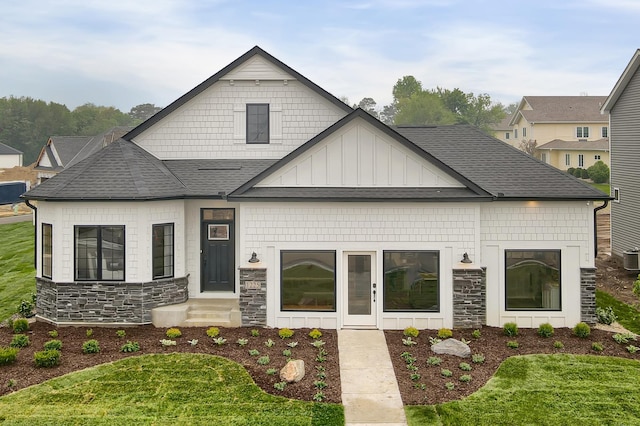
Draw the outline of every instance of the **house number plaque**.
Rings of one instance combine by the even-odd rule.
[[[250,290],[260,290],[261,288],[261,282],[259,281],[247,281],[244,283],[245,289]]]

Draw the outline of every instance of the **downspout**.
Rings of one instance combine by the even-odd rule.
[[[597,225],[597,212],[607,207],[609,202],[608,200],[604,200],[604,204],[601,206],[594,208],[594,248],[595,256],[593,257],[597,257],[598,253],[598,246]]]
[[[38,215],[37,208],[35,205],[31,204],[29,200],[25,198],[25,204],[29,207],[34,211],[34,220],[35,224],[34,229],[34,268],[38,269],[37,268],[37,247]]]

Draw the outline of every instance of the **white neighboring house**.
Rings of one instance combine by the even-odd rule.
[[[12,168],[18,166],[22,166],[23,160],[23,153],[20,151],[14,148],[0,142],[0,169],[8,168]]]
[[[353,109],[259,47],[255,47],[123,137],[27,193],[24,198],[37,201],[37,311],[39,318],[59,324],[108,324],[205,325],[387,329],[496,326],[512,321],[525,328],[548,322],[559,328],[595,320],[594,202],[608,196],[470,126],[388,127],[362,110]]]

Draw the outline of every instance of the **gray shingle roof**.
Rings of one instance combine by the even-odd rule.
[[[485,134],[477,128],[467,125],[430,127],[394,127],[398,132],[462,175],[499,199],[551,200],[556,199],[582,199],[586,200],[607,199],[607,195],[563,172],[539,161],[521,151]]]
[[[0,143],[0,155],[17,155],[22,154],[22,152],[10,146]]]
[[[593,141],[567,141],[556,139],[544,144],[537,147],[539,149],[553,149],[593,151],[609,151],[609,141],[607,138],[603,138]]]
[[[600,109],[606,100],[607,96],[525,96],[520,104],[525,103],[531,106],[531,110],[521,109],[513,116],[512,122],[517,119],[519,113],[529,122],[538,123],[578,122],[608,122],[607,116],[600,113]]]

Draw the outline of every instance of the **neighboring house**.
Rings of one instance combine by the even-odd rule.
[[[593,142],[608,138],[609,132],[608,118],[606,114],[601,114],[600,110],[606,98],[605,96],[524,96],[511,120],[510,125],[513,130],[513,137],[519,144],[523,142],[534,142],[537,148],[541,147],[550,142],[555,141],[552,146],[558,146],[562,149],[566,148],[560,161],[553,165],[562,170],[581,167],[595,162],[595,156],[600,155],[601,159],[608,165],[603,152],[597,149],[593,151],[594,144],[576,145],[575,142]],[[536,155],[544,162],[554,164],[548,146]],[[585,147],[584,151],[578,147]]]
[[[611,242],[612,256],[623,257],[625,251],[637,251],[640,246],[640,226],[639,222],[640,214],[640,126],[640,74],[638,70],[640,66],[640,48],[635,53],[612,90],[602,108],[602,112],[609,115],[611,132],[610,138],[611,152],[611,193],[614,199],[611,205]],[[635,265],[629,269],[639,270],[636,252],[635,257]]]
[[[587,141],[566,141],[557,139],[539,146],[537,146],[537,155],[542,161],[562,170],[566,170],[571,167],[587,169],[598,161],[602,161],[609,166],[610,161],[609,152],[609,138],[602,138],[602,139]]]
[[[7,145],[0,143],[0,169],[7,168],[12,168],[17,166],[21,167],[23,160],[23,153],[16,149]]]
[[[510,123],[513,116],[514,115],[508,114],[502,121],[491,127],[494,133],[494,137],[508,144],[518,148],[519,142],[518,140],[514,139],[513,129],[511,128]]]
[[[120,138],[133,128],[121,126],[115,127],[97,136],[51,136],[39,154],[34,170],[38,171],[38,184],[54,176],[61,171],[83,160],[112,142]]]
[[[37,316],[58,324],[92,324],[153,323],[158,326],[193,325],[402,329],[410,325],[420,328],[499,326],[512,320],[525,328],[548,322],[559,328],[595,321],[594,202],[609,196],[467,125],[390,128],[361,109],[353,109],[259,47],[255,47],[118,140],[27,193],[25,199],[36,202]]]

